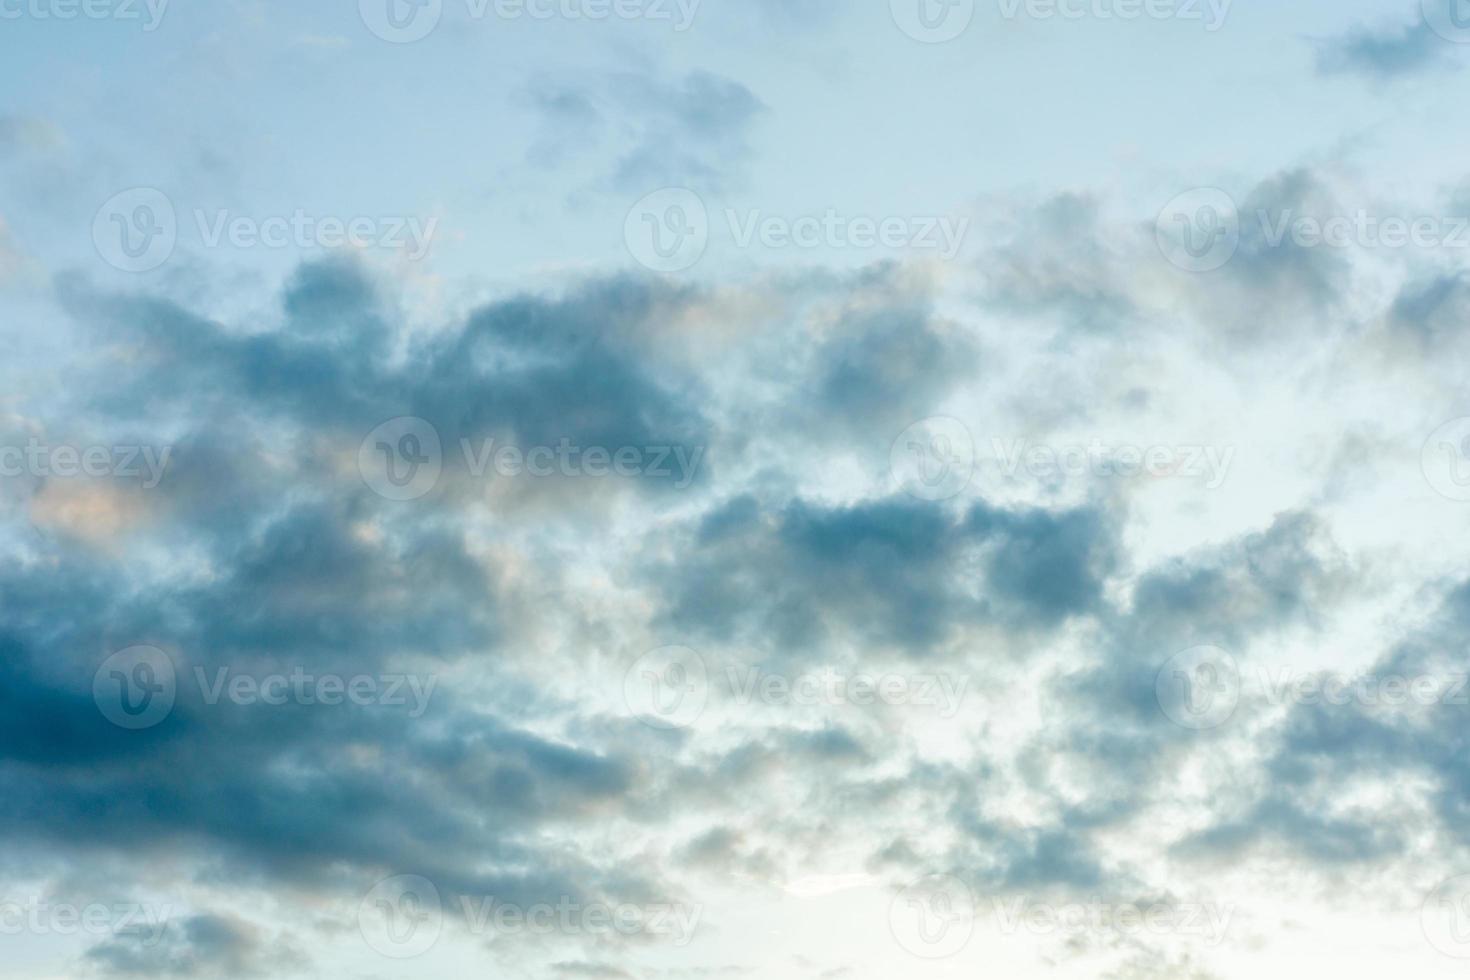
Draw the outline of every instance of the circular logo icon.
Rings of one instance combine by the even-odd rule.
[[[628,250],[639,263],[656,272],[671,273],[689,269],[703,257],[709,241],[709,223],[707,209],[702,199],[693,191],[683,188],[665,188],[647,195],[634,205],[625,219],[624,238]]]
[[[140,730],[150,728],[162,722],[173,710],[177,689],[176,673],[172,660],[163,650],[149,646],[134,646],[115,653],[104,661],[94,675],[93,690],[94,699],[103,716],[119,727],[130,730]]]
[[[1470,873],[1446,879],[1432,891],[1421,907],[1421,926],[1428,941],[1442,954],[1456,959],[1470,959]]]
[[[361,444],[358,455],[359,472],[367,486],[382,497],[397,501],[406,501],[420,498],[435,489],[442,471],[442,449],[438,432],[431,423],[419,417],[399,417],[383,423],[373,430]]]
[[[1233,199],[1225,191],[1215,188],[1199,188],[1179,195],[1170,201],[1159,214],[1156,223],[1156,239],[1163,256],[1178,268],[1193,272],[1207,272],[1221,268],[1232,259],[1239,247],[1241,234],[1238,210]]]
[[[1465,0],[1421,0],[1425,21],[1435,33],[1451,42],[1465,44],[1470,42],[1470,3]]]
[[[890,8],[895,23],[907,36],[924,43],[943,43],[957,38],[969,28],[975,13],[975,0],[890,0]]]
[[[1172,656],[1158,673],[1156,679],[1156,696],[1163,713],[1176,724],[1186,729],[1201,730],[1219,727],[1233,716],[1240,698],[1241,682],[1237,661],[1229,653],[1217,647],[1202,644]]]
[[[435,946],[443,927],[442,903],[436,886],[428,879],[415,875],[397,875],[378,882],[363,899],[358,910],[359,931],[370,948],[387,958],[404,959],[420,956]]]
[[[889,922],[891,933],[900,946],[914,956],[926,959],[944,959],[959,953],[968,943],[974,931],[976,920],[975,900],[967,885],[953,875],[936,875],[925,877],[903,889],[894,899],[889,908]]]
[[[155,188],[139,187],[118,193],[106,201],[95,215],[92,230],[94,245],[101,258],[113,267],[125,272],[140,273],[156,269],[169,259],[177,242],[177,222],[175,208],[167,196]]]
[[[968,488],[975,466],[975,446],[968,428],[959,420],[948,417],[932,417],[916,423],[905,430],[892,445],[890,453],[890,466],[893,476],[905,492],[918,499],[936,501],[952,498]]]
[[[436,28],[442,15],[443,0],[359,0],[359,9],[361,18],[370,31],[379,38],[392,43],[411,43],[423,39]]]
[[[695,650],[682,646],[669,646],[650,651],[639,658],[624,675],[624,700],[630,711],[646,724],[659,729],[677,729],[691,726],[703,712],[708,696],[708,680],[706,666],[701,656]]]
[[[1470,417],[1462,417],[1446,423],[1434,431],[1425,443],[1421,452],[1421,468],[1431,487],[1443,496],[1456,501],[1470,501]]]

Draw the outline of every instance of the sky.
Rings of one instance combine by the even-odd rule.
[[[0,0],[0,880],[0,980],[147,977],[885,980],[890,977],[1145,980],[1462,975],[1470,953],[1470,569],[1459,541],[1470,528],[1470,272],[1470,138],[1456,121],[1470,91],[1470,3],[1460,0],[455,0]]]

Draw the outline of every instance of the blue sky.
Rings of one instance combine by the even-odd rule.
[[[0,634],[0,977],[772,977],[1182,978],[1455,976],[1470,953],[1470,771],[1465,764],[1470,577],[1459,541],[1470,517],[1470,403],[1464,393],[1470,215],[1464,126],[1470,9],[1462,0],[1263,4],[1239,0],[682,0],[334,0],[324,3],[0,0]]]

